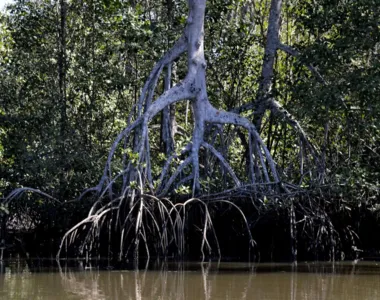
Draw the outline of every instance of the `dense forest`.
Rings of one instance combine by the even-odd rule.
[[[380,201],[379,197],[380,161],[380,0],[190,0],[186,1],[112,0],[16,0],[0,13],[0,246],[6,257],[18,253],[26,256],[101,257],[123,260],[130,257],[231,258],[262,260],[330,260],[380,257]]]

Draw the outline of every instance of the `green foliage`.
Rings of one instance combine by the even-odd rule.
[[[17,2],[9,7],[7,13],[1,16],[0,52],[2,56],[0,65],[1,125],[0,137],[2,168],[5,180],[2,184],[2,188],[7,189],[19,186],[31,186],[42,189],[60,198],[67,199],[74,198],[87,186],[95,184],[103,167],[106,155],[112,140],[117,132],[126,125],[126,116],[139,95],[139,90],[148,71],[161,52],[162,45],[150,39],[154,30],[157,34],[161,29],[154,27],[141,6],[132,7],[128,4],[117,1],[93,1],[67,3],[65,35],[66,50],[64,60],[65,99],[61,100],[59,91],[60,33],[59,13],[60,14],[59,2]],[[6,188],[6,182],[10,182],[10,186]],[[62,122],[66,125],[62,131]]]
[[[0,216],[4,214],[7,215],[9,214],[9,210],[7,205],[3,204],[0,204]]]
[[[378,168],[379,144],[380,132],[378,127],[380,108],[379,103],[376,99],[379,91],[380,75],[380,58],[378,54],[380,38],[380,28],[378,22],[379,2],[363,0],[359,1],[323,1],[304,2],[298,7],[294,7],[293,11],[297,25],[297,32],[306,36],[295,44],[303,52],[302,61],[316,65],[328,84],[323,86],[313,78],[299,79],[292,91],[294,98],[299,99],[296,103],[302,104],[301,112],[306,111],[310,121],[309,126],[323,147],[329,167],[338,181],[352,186],[371,185],[378,185]],[[302,66],[295,65],[294,73],[303,74]],[[326,124],[328,124],[327,141],[323,141],[326,137]]]

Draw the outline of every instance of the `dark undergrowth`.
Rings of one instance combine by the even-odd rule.
[[[52,202],[31,204],[30,199],[13,202],[7,214],[2,213],[1,240],[3,259],[16,256],[32,258],[55,257],[61,244],[60,258],[108,258],[116,263],[136,258],[136,249],[140,259],[148,256],[152,258],[163,257],[180,260],[192,260],[213,259],[253,261],[305,261],[316,260],[323,261],[363,259],[368,260],[380,259],[380,206],[377,192],[358,193],[330,186],[311,190],[301,190],[293,194],[247,197],[246,195],[239,197],[230,194],[229,201],[216,201],[211,197],[204,197],[201,203],[197,201],[188,204],[181,226],[170,224],[168,220],[159,216],[162,211],[152,200],[146,204],[157,222],[145,217],[144,222],[145,233],[140,243],[136,243],[135,226],[138,210],[134,211],[127,210],[130,218],[130,225],[123,227],[117,225],[128,216],[115,210],[99,223],[96,232],[89,224],[85,224],[76,231],[75,235],[67,236],[61,245],[62,238],[67,230],[87,217],[83,212],[88,212],[92,204],[89,199],[60,205]],[[184,197],[172,197],[171,204],[184,203]],[[122,228],[128,228],[129,233],[123,232],[123,249],[120,253]],[[162,247],[163,231],[167,234],[165,247]]]

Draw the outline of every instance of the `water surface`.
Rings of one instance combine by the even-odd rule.
[[[341,263],[337,264],[319,263],[303,263],[296,266],[287,264],[202,263],[170,264],[156,264],[146,269],[141,267],[128,270],[114,270],[109,267],[104,270],[81,263],[61,266],[53,265],[42,268],[40,264],[28,265],[18,262],[6,262],[0,265],[0,299],[58,299],[87,299],[95,300],[99,299],[158,300],[176,299],[181,300],[251,299],[256,300],[369,300],[380,299],[380,263]]]

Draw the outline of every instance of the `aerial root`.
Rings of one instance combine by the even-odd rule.
[[[213,146],[203,141],[202,146],[211,151],[211,152],[220,162],[224,168],[228,171],[234,182],[237,187],[241,186],[241,182],[240,181],[237,177],[234,171],[230,165],[221,153],[216,150]]]
[[[198,206],[203,216],[201,231],[201,236],[200,252],[203,259],[214,256],[221,257],[221,251],[209,208],[217,203],[229,205],[237,211],[246,227],[249,240],[249,247],[255,246],[246,217],[240,208],[234,203],[225,199],[207,201],[197,198],[193,198],[181,203],[174,204],[166,198],[158,198],[152,195],[144,194],[139,191],[133,192],[129,191],[125,198],[117,198],[107,204],[94,208],[100,204],[95,204],[91,214],[68,231],[63,238],[57,255],[57,259],[61,258],[63,253],[67,255],[73,251],[79,256],[92,256],[98,252],[103,236],[109,234],[110,229],[118,233],[119,239],[119,250],[117,257],[122,260],[132,254],[136,260],[144,248],[146,258],[152,254],[164,256],[170,255],[174,248],[177,257],[183,257],[187,251],[186,240],[186,233],[190,225],[194,225],[188,223],[188,215],[191,214],[192,208]],[[118,230],[111,229],[114,225]]]

